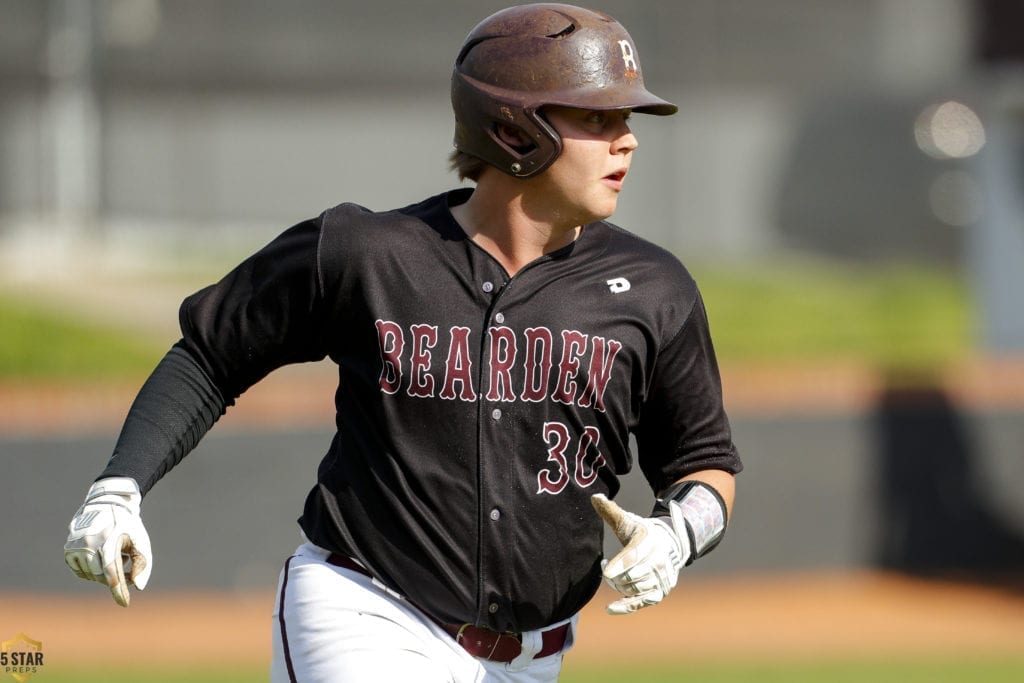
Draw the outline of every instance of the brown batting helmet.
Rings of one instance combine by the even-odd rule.
[[[455,61],[450,92],[456,120],[455,148],[476,157],[515,177],[528,177],[540,173],[558,157],[562,148],[561,137],[538,111],[547,104],[592,110],[630,109],[644,114],[671,115],[678,107],[654,95],[645,89],[636,49],[626,29],[614,19],[602,13],[565,4],[531,4],[504,9],[483,20],[468,35]],[[498,138],[497,126],[500,122],[521,129],[534,143],[526,150],[515,149]]]

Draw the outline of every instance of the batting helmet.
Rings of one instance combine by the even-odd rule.
[[[483,20],[467,36],[454,65],[450,95],[456,120],[455,149],[480,159],[515,177],[529,177],[542,172],[557,158],[563,148],[560,136],[539,112],[545,104],[593,110],[631,109],[646,114],[671,115],[679,108],[645,89],[636,49],[626,29],[614,19],[602,13],[565,4],[531,4],[504,9]],[[499,122],[521,129],[533,143],[527,150],[516,149],[502,141],[496,133]]]

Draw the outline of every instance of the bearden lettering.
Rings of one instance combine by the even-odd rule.
[[[549,329],[541,327],[526,328],[520,337],[513,329],[502,326],[489,327],[486,353],[487,375],[486,400],[506,402],[522,401],[539,402],[546,398],[556,402],[605,412],[604,397],[616,358],[623,346],[619,341],[574,330],[562,330],[557,337],[561,343],[555,364],[555,334]],[[406,327],[394,321],[376,320],[376,327],[382,365],[379,380],[380,390],[392,396],[404,387],[407,395],[414,398],[438,398],[450,400],[476,401],[479,395],[472,373],[471,328],[459,326],[450,327],[447,338],[442,338],[437,325],[414,323]],[[441,391],[436,393],[436,378],[444,373]],[[523,368],[517,385],[514,376],[517,367]],[[436,359],[444,356],[443,367],[435,367]]]

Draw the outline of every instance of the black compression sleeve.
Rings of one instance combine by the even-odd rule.
[[[110,461],[99,478],[118,476],[131,477],[137,481],[143,496],[163,476],[188,454],[233,401],[225,399],[189,352],[179,342],[170,349],[141,388],[127,416]]]

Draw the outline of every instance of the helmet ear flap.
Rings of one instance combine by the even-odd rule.
[[[538,174],[550,166],[562,151],[561,137],[539,111],[520,102],[506,101],[498,95],[488,92],[487,85],[469,82],[466,77],[456,72],[452,80],[452,101],[456,116],[455,147],[480,159],[510,175],[523,178]],[[499,132],[499,126],[508,126],[519,132],[527,141],[523,146],[503,139]]]
[[[562,138],[541,113],[535,110],[530,109],[522,112],[521,116],[512,115],[512,121],[498,121],[489,129],[488,134],[493,141],[504,153],[502,158],[507,167],[501,169],[514,176],[524,178],[539,174],[553,163],[562,151]],[[517,133],[516,137],[522,141],[520,145],[502,135],[501,127],[508,127]],[[517,125],[521,120],[523,125]]]

